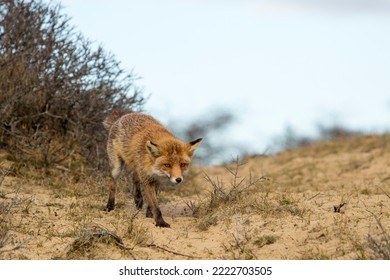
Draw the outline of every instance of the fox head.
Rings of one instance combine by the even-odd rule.
[[[184,179],[184,175],[188,172],[188,168],[194,153],[197,148],[202,140],[200,137],[199,139],[186,143],[176,140],[171,139],[168,141],[157,142],[147,141],[146,146],[148,152],[152,157],[154,162],[153,167],[152,174],[159,177],[168,178],[170,182],[177,184],[182,182]]]

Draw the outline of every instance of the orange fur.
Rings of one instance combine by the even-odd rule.
[[[176,184],[182,182],[187,171],[194,152],[200,143],[202,139],[198,139],[189,143],[183,142],[176,137],[161,124],[151,116],[141,113],[126,111],[121,111],[114,111],[108,115],[103,123],[105,128],[109,130],[107,149],[113,182],[110,186],[109,197],[106,209],[110,211],[114,209],[115,201],[115,196],[117,181],[124,164],[132,171],[134,200],[137,208],[141,209],[143,205],[143,199],[141,189],[141,185],[143,186],[145,195],[148,203],[147,216],[155,218],[156,226],[165,227],[171,226],[163,220],[160,210],[158,206],[157,195],[161,182],[167,179],[171,182]]]

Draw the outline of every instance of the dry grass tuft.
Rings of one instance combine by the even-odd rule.
[[[30,209],[34,199],[32,195],[22,199],[20,195],[22,191],[23,185],[19,185],[15,191],[8,192],[0,191],[0,251],[0,255],[6,252],[14,251],[23,247],[25,242],[20,240],[15,241],[10,232],[14,231],[18,227],[14,223],[15,216],[13,216],[16,212],[20,212],[24,214],[29,214]],[[3,181],[4,180],[0,180],[0,187]]]
[[[373,259],[377,259],[390,260],[390,236],[385,229],[385,228],[380,220],[377,216],[378,215],[373,214],[374,219],[375,218],[376,222],[380,229],[380,233],[378,237],[373,237],[370,233],[368,236],[368,246],[372,253],[373,257]]]
[[[226,187],[224,180],[217,177],[214,181],[206,172],[205,177],[206,182],[211,186],[211,191],[209,191],[209,198],[203,206],[203,213],[211,213],[215,211],[221,207],[234,204],[239,204],[245,201],[249,193],[258,192],[261,188],[263,182],[269,180],[267,177],[263,176],[257,178],[253,178],[252,173],[249,173],[249,177],[241,176],[240,173],[240,169],[246,164],[240,162],[237,160],[232,168],[226,166],[226,169],[230,177],[230,184]]]
[[[101,226],[94,224],[85,225],[78,237],[74,240],[67,251],[66,255],[68,259],[78,259],[89,258],[93,257],[94,253],[94,249],[100,244],[104,244],[108,246],[113,245],[123,250],[132,250],[125,246],[121,238],[115,233]]]

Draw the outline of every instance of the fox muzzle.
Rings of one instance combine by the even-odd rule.
[[[183,180],[183,178],[181,177],[170,177],[170,182],[177,184],[181,183]]]

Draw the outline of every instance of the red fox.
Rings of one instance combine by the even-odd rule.
[[[171,183],[178,184],[184,180],[183,176],[188,172],[188,168],[195,151],[202,140],[202,138],[186,143],[178,139],[167,129],[155,119],[147,114],[122,110],[117,110],[110,113],[103,122],[104,127],[109,131],[107,146],[107,150],[113,181],[110,185],[109,190],[109,196],[106,208],[106,212],[114,209],[115,203],[115,195],[118,178],[124,165],[128,167],[132,173],[134,202],[138,210],[143,208],[143,198],[141,190],[142,184],[148,204],[146,215],[148,217],[153,217],[157,226],[162,227],[171,227],[168,223],[164,221],[163,217],[158,205],[157,196],[160,185],[165,180],[169,180]]]

